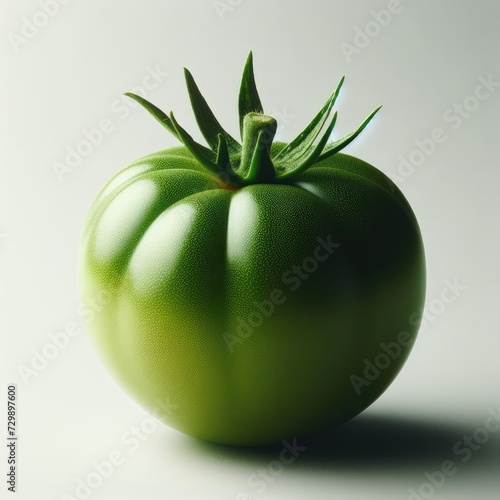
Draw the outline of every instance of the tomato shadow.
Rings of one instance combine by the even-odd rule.
[[[375,415],[363,414],[347,423],[333,429],[328,429],[316,436],[296,440],[297,447],[296,458],[293,464],[293,470],[311,470],[353,472],[360,474],[386,471],[415,472],[421,473],[427,469],[439,468],[443,461],[450,460],[460,462],[461,456],[454,451],[454,446],[466,436],[470,436],[478,427],[478,422],[468,422],[429,420],[423,420],[392,415]],[[238,447],[219,445],[189,438],[190,445],[198,452],[218,461],[243,464],[259,467],[279,458],[280,454],[284,448],[283,444],[261,447]],[[485,443],[479,451],[473,452],[474,460],[470,460],[473,467],[493,467],[500,470],[500,460],[498,436],[492,436],[489,442]],[[292,445],[294,440],[288,440]]]

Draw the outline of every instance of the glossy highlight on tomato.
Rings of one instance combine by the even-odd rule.
[[[244,68],[239,100],[241,143],[226,132],[214,116],[187,69],[186,80],[197,123],[209,147],[198,144],[174,118],[140,97],[129,93],[183,144],[145,156],[116,174],[105,186],[92,205],[82,236],[79,269],[79,285],[84,301],[105,290],[112,298],[105,309],[88,326],[96,348],[116,380],[147,410],[173,428],[201,439],[232,445],[262,445],[314,433],[352,418],[376,400],[395,378],[409,354],[419,328],[408,319],[423,306],[425,290],[425,260],[422,240],[416,217],[400,190],[379,170],[358,158],[339,152],[365,129],[377,109],[351,134],[336,142],[329,142],[338,114],[330,116],[344,79],[300,136],[288,144],[273,142],[277,124],[273,117],[265,115],[257,92],[251,53]],[[363,378],[367,365],[383,352],[390,361],[377,375]]]

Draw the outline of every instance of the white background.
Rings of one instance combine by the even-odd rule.
[[[118,451],[124,459],[88,496],[94,499],[234,499],[239,498],[298,499],[407,499],[411,488],[437,499],[494,499],[500,489],[500,430],[468,456],[453,451],[457,443],[483,426],[490,412],[500,413],[498,310],[498,227],[500,87],[494,85],[481,101],[472,99],[481,77],[500,83],[500,4],[495,1],[400,1],[398,12],[382,27],[373,14],[398,3],[385,1],[222,0],[217,7],[211,0],[169,1],[70,0],[42,28],[27,28],[29,20],[45,23],[38,1],[0,0],[1,98],[0,297],[3,358],[0,437],[6,435],[6,385],[18,385],[18,498],[42,500],[76,497],[77,480],[89,477],[94,465]],[[124,108],[119,96],[140,84],[151,69],[167,74],[146,96],[167,111],[172,109],[190,132],[195,127],[183,81],[182,66],[190,68],[221,122],[235,135],[237,130],[236,98],[243,63],[250,48],[254,51],[256,78],[266,110],[285,118],[277,136],[284,141],[293,138],[318,110],[344,73],[347,77],[339,105],[338,131],[349,133],[378,103],[385,106],[366,132],[346,150],[394,176],[415,211],[423,234],[428,264],[427,306],[432,307],[409,361],[388,391],[367,412],[315,445],[310,442],[293,463],[280,470],[276,463],[282,447],[248,450],[204,444],[152,421],[109,377],[90,344],[79,309],[76,274],[79,235],[91,201],[109,177],[137,157],[177,143],[142,110]],[[58,177],[53,166],[83,139],[83,131],[96,128],[103,119],[110,120],[113,128],[78,166]],[[19,370],[32,369],[33,357],[48,347],[50,335],[64,330],[70,322],[82,328],[55,357],[24,378]],[[458,470],[438,487],[423,486],[426,472],[440,470],[443,460],[451,460]],[[430,137],[437,127],[447,138],[422,160],[416,142]],[[447,279],[464,287],[453,303],[445,304],[439,299]],[[249,480],[271,467],[270,480],[257,489]],[[401,156],[419,163],[413,170],[401,170]],[[129,441],[135,426],[143,426],[141,441]],[[7,470],[7,448],[2,446],[0,471]],[[463,117],[452,107],[457,104],[469,106]],[[367,28],[370,39],[358,34]]]

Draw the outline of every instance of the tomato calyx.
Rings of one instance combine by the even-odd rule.
[[[287,183],[315,164],[333,155],[351,143],[366,127],[382,106],[377,107],[354,132],[337,141],[329,142],[337,119],[337,111],[332,115],[332,111],[344,82],[344,76],[325,104],[313,119],[298,136],[274,156],[270,151],[277,127],[277,121],[264,113],[254,78],[253,57],[250,51],[243,72],[238,103],[241,143],[224,130],[211,110],[189,71],[184,69],[187,88],[196,121],[208,147],[198,143],[178,122],[172,112],[168,115],[147,100],[132,93],[125,94],[143,106],[147,111],[185,146],[197,161],[214,174],[226,185],[232,189],[258,183]]]

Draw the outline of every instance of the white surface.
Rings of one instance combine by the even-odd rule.
[[[17,498],[42,500],[75,497],[76,480],[90,475],[93,465],[117,450],[125,460],[90,496],[94,498],[236,499],[241,492],[260,499],[404,499],[446,460],[453,460],[458,471],[431,495],[437,499],[497,499],[500,488],[500,432],[495,433],[465,462],[452,450],[456,443],[485,423],[489,410],[500,411],[498,311],[499,254],[498,223],[500,88],[494,88],[468,117],[458,120],[452,107],[473,95],[481,77],[500,81],[500,4],[494,0],[473,2],[401,0],[398,14],[349,62],[342,52],[342,42],[353,44],[356,29],[375,19],[371,11],[386,9],[391,2],[222,0],[228,9],[220,19],[212,1],[69,1],[30,41],[15,51],[8,37],[21,32],[24,16],[30,19],[41,9],[37,1],[2,0],[0,14],[2,68],[0,130],[2,149],[0,200],[0,271],[3,386],[17,382],[19,395],[19,470]],[[349,133],[377,104],[384,103],[383,110],[366,133],[347,150],[387,172],[397,172],[400,154],[408,158],[419,141],[441,127],[446,138],[400,185],[420,221],[428,260],[428,304],[438,299],[447,279],[456,279],[467,288],[422,330],[411,358],[394,384],[371,408],[319,448],[311,445],[270,482],[256,488],[250,477],[279,458],[281,449],[244,451],[200,443],[159,424],[153,431],[149,417],[112,382],[97,358],[84,331],[75,282],[78,237],[90,203],[106,180],[116,171],[143,154],[176,144],[143,110],[128,111],[119,98],[153,72],[160,82],[147,96],[166,110],[172,109],[189,131],[195,129],[180,68],[190,68],[222,123],[233,132],[237,131],[236,98],[243,63],[249,48],[254,50],[256,76],[265,107],[286,120],[277,137],[286,140],[293,138],[321,106],[343,73],[348,77],[339,104],[338,131]],[[82,139],[82,130],[94,128],[107,117],[104,126],[113,129],[81,164],[58,181],[51,167]],[[63,330],[72,321],[83,329],[44,369],[24,383],[17,371],[50,341],[48,335]],[[129,433],[142,424],[148,432],[135,451]],[[1,425],[5,429],[5,404],[1,404]]]

